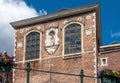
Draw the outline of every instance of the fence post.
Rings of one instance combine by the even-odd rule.
[[[29,83],[30,74],[31,68],[30,67],[30,63],[27,63],[27,64],[26,68],[25,68],[27,72],[27,76],[26,83]]]
[[[82,69],[80,73],[80,79],[81,77],[80,81],[81,79],[80,83],[83,83],[84,74]]]

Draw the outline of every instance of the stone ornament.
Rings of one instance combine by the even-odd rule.
[[[64,24],[68,23],[68,20],[66,20],[65,19]]]
[[[87,20],[91,19],[91,16],[89,15],[87,16],[86,17]]]
[[[46,33],[45,47],[46,51],[51,55],[54,54],[58,47],[59,43],[58,33],[58,29],[56,28],[51,28],[47,30]]]
[[[86,31],[85,29],[85,34],[88,36],[92,34],[92,29],[87,29]]]
[[[17,48],[22,48],[22,42],[18,42],[17,44]]]
[[[78,21],[82,21],[82,17],[78,17],[80,18],[77,18]]]

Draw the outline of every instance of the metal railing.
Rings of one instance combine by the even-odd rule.
[[[25,70],[27,72],[26,79],[26,83],[30,83],[30,78],[29,80],[30,76],[30,71],[44,72],[47,73],[59,74],[66,75],[75,76],[79,76],[80,78],[80,83],[84,83],[84,77],[93,78],[97,78],[99,77],[89,76],[85,75],[83,70],[80,71],[80,74],[72,74],[68,73],[56,72],[52,71],[40,70],[35,70],[30,67],[30,63],[27,63],[27,64],[26,68],[15,68],[13,69]]]

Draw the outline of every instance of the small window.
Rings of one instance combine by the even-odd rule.
[[[29,33],[26,37],[26,51],[25,60],[35,59],[39,58],[40,42],[40,33],[36,32],[33,32]]]
[[[106,59],[103,59],[102,61],[103,65],[106,65]]]
[[[101,58],[101,66],[106,66],[107,64],[107,58]]]

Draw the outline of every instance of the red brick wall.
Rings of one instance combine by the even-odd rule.
[[[120,62],[120,53],[119,48],[120,50],[120,45],[113,45],[115,46],[110,46],[109,49],[109,51],[102,51],[100,56],[98,57],[103,58],[107,57],[107,61],[108,63],[106,64],[109,64],[105,66],[101,66],[101,61],[99,58],[99,66],[100,70],[106,69],[110,69],[116,71],[120,71],[120,64],[119,66]],[[106,49],[106,47],[105,47],[101,49]],[[116,47],[117,47],[117,48],[116,49]]]
[[[90,13],[84,14],[83,15],[79,15],[71,17],[61,19],[39,24],[26,26],[27,27],[22,27],[19,29],[15,30],[15,53],[16,63],[19,65],[16,67],[25,68],[25,64],[23,63],[24,49],[24,37],[26,34],[27,33],[33,29],[37,29],[42,32],[42,41],[41,56],[41,60],[30,62],[31,64],[31,68],[35,69],[44,70],[49,70],[57,72],[70,73],[75,74],[79,74],[81,69],[83,69],[86,75],[95,76],[95,73],[94,73],[96,65],[95,64],[96,58],[95,58],[97,50],[96,47],[96,27],[94,27],[96,21],[94,21],[95,19],[94,12]],[[79,53],[81,54],[73,55],[72,57],[68,56],[64,58],[63,58],[62,54],[63,48],[63,36],[62,31],[64,26],[68,23],[70,23],[71,22],[78,22],[83,24],[82,35],[83,35],[82,44],[83,44],[82,47],[83,52]],[[35,72],[31,71],[30,78],[31,83],[46,83],[50,82],[50,78],[51,79],[53,83],[79,83],[80,79],[81,78],[73,76],[69,76],[54,74],[47,73]],[[59,46],[59,47],[55,53],[56,54],[50,55],[48,54],[44,48],[45,44],[46,35],[45,34],[46,30],[51,27],[49,26],[52,24],[53,24],[58,27]],[[14,83],[26,83],[26,72],[22,70],[16,70],[12,73],[16,76],[12,77],[14,78]],[[93,83],[96,81],[93,79],[89,78],[85,78],[84,81],[84,83]],[[88,30],[89,29],[93,32],[89,35],[86,35],[86,30]],[[19,48],[18,43],[22,43],[22,46],[20,47]],[[81,21],[77,19],[81,17]],[[68,22],[64,24],[65,21],[69,21]],[[51,69],[50,68],[50,64],[52,64]],[[39,28],[40,27],[42,28]]]

